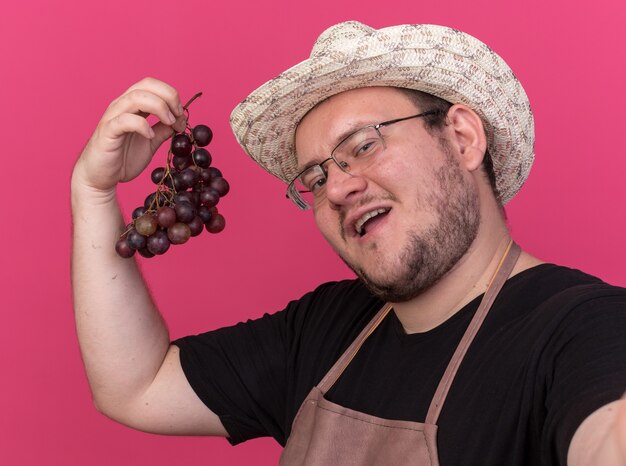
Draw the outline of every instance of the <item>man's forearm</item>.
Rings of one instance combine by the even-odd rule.
[[[134,260],[119,258],[114,249],[114,244],[124,225],[114,192],[104,194],[82,186],[75,175],[72,186],[73,236],[72,276],[77,331],[84,361],[95,402],[99,409],[113,418],[124,412],[128,403],[137,398],[153,380],[169,347],[169,337],[166,327],[153,302]]]

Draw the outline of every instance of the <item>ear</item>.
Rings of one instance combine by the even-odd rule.
[[[464,104],[455,104],[449,110],[447,115],[449,124],[448,129],[453,132],[450,137],[450,141],[456,148],[461,157],[461,161],[467,170],[473,171],[481,166],[486,151],[487,143],[487,139],[482,121],[476,112]]]

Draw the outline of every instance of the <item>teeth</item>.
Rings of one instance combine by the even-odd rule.
[[[387,213],[388,209],[381,208],[376,210],[366,213],[355,222],[355,226],[356,232],[360,235],[364,234],[363,233],[362,227],[368,220],[380,214]]]

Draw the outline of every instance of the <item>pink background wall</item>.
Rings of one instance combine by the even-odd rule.
[[[2,206],[0,217],[0,304],[2,336],[0,347],[0,463],[8,465],[77,465],[276,464],[280,450],[272,440],[257,440],[233,449],[222,439],[160,437],[132,431],[97,414],[92,406],[74,331],[69,280],[70,217],[69,210],[69,178],[74,161],[109,101],[145,75],[155,76],[176,86],[184,98],[200,90],[206,95],[192,107],[192,122],[211,124],[216,135],[212,147],[215,163],[231,182],[232,192],[221,204],[228,223],[226,231],[217,236],[204,235],[142,266],[175,338],[276,310],[322,281],[351,275],[315,232],[310,216],[299,213],[284,199],[284,186],[258,169],[239,149],[227,123],[230,111],[248,91],[308,55],[313,41],[324,28],[341,20],[358,19],[376,27],[405,23],[440,23],[462,29],[486,41],[508,61],[526,87],[535,111],[537,129],[536,162],[527,185],[507,209],[513,234],[524,247],[544,259],[585,270],[615,284],[626,285],[624,155],[626,10],[620,0],[597,0],[593,2],[547,1],[449,0],[445,2],[360,1],[242,1],[46,1],[24,0],[4,3],[0,16],[0,119],[2,131]],[[147,174],[119,191],[127,215],[152,189]],[[163,164],[165,153],[161,151],[154,166]]]

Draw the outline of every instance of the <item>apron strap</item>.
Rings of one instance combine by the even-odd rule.
[[[497,295],[509,276],[521,252],[520,247],[511,240],[478,309],[455,352],[438,387],[427,414],[426,423],[436,424],[442,407],[452,382],[463,358]],[[392,308],[392,303],[386,303],[378,312],[336,362],[317,386],[323,395],[330,389],[341,375],[357,353],[365,341],[384,319]]]
[[[469,347],[481,326],[485,318],[497,296],[513,269],[521,252],[520,247],[511,240],[503,257],[474,316],[464,334],[450,362],[449,363],[432,400],[425,421],[428,424],[436,424],[447,395],[461,363]]]
[[[385,317],[392,308],[391,303],[386,303],[377,313],[348,348],[337,361],[317,386],[323,395],[332,387],[359,350],[365,341]]]

